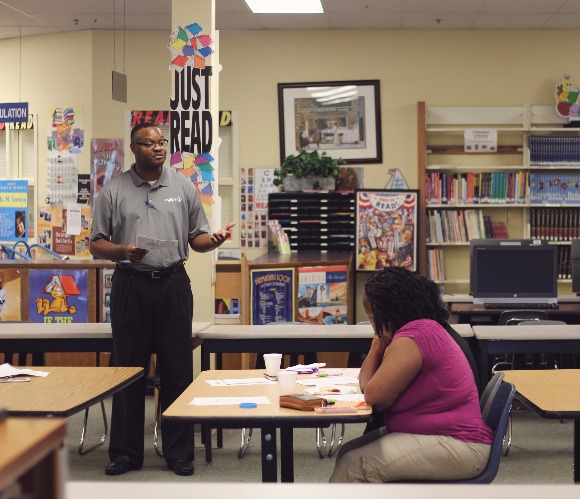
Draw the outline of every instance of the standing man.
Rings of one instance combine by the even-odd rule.
[[[211,233],[200,199],[193,185],[187,178],[164,167],[167,142],[158,127],[150,123],[135,125],[131,132],[131,149],[136,159],[130,170],[105,184],[97,197],[91,234],[90,251],[95,257],[116,261],[111,294],[111,322],[113,338],[112,366],[148,366],[150,355],[156,352],[161,382],[161,405],[163,411],[186,389],[193,379],[193,365],[191,348],[193,301],[190,281],[183,264],[188,257],[188,243],[195,252],[208,252],[220,246],[230,235],[231,223],[217,232]],[[105,469],[106,475],[119,475],[142,467],[144,450],[145,378],[141,378],[113,397],[113,401],[109,455],[111,462]],[[193,424],[170,421],[163,421],[163,452],[169,468],[179,475],[193,475]],[[159,243],[156,248],[150,250],[139,246],[155,247],[151,242]]]

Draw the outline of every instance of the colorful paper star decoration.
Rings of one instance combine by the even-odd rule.
[[[205,68],[206,60],[214,51],[211,47],[214,43],[210,35],[200,35],[203,29],[197,22],[184,27],[178,27],[170,36],[171,42],[167,45],[172,57],[170,69],[180,72],[187,66],[201,69]]]

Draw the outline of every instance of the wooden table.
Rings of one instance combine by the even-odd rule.
[[[0,352],[25,352],[35,354],[40,354],[48,352],[111,352],[113,343],[110,323],[71,323],[67,324],[19,323],[1,324],[0,331]],[[197,334],[210,326],[210,322],[192,322],[192,349],[199,345],[196,339]]]
[[[85,409],[85,422],[83,426],[78,452],[82,455],[105,443],[108,432],[108,427],[103,400],[121,390],[134,381],[144,375],[144,368],[129,367],[37,367],[29,369],[44,371],[51,373],[46,377],[31,377],[31,382],[0,383],[0,403],[10,416],[47,416],[68,417]],[[104,427],[103,434],[97,443],[92,445],[88,449],[83,449],[89,408],[100,401]]]
[[[277,482],[277,455],[276,430],[280,428],[281,450],[281,481],[292,482],[294,478],[293,461],[293,429],[327,427],[334,423],[359,423],[367,421],[371,414],[370,408],[361,409],[355,413],[331,414],[318,414],[312,411],[300,411],[279,407],[279,388],[277,384],[219,387],[211,387],[205,380],[263,377],[264,370],[213,370],[202,372],[185,391],[162,415],[167,419],[177,419],[204,424],[208,427],[241,428],[249,427],[261,429],[262,468],[262,482]],[[252,409],[243,409],[235,405],[194,406],[189,404],[196,397],[243,397],[246,396],[267,396],[271,404],[258,406]],[[211,442],[206,438],[206,451]]]
[[[48,416],[67,417],[81,411],[114,394],[145,374],[143,368],[133,367],[33,367],[29,369],[50,372],[47,377],[32,377],[30,382],[8,383],[0,383],[0,399],[2,407],[6,409],[11,416]]]
[[[520,397],[525,404],[544,418],[553,419],[574,419],[574,463],[573,476],[575,484],[580,482],[580,369],[559,369],[557,370],[545,370],[505,371],[505,380],[514,384]]]
[[[480,354],[479,362],[480,374],[480,382],[484,388],[490,378],[491,372],[488,360],[490,355],[501,354],[509,354],[546,353],[551,354],[580,353],[580,325],[552,325],[542,326],[538,325],[526,326],[520,325],[516,326],[472,326],[479,346]]]
[[[221,353],[269,352],[286,353],[348,352],[366,354],[369,350],[374,333],[371,325],[332,325],[310,326],[306,327],[289,324],[279,324],[277,325],[214,325],[198,333],[197,337],[202,343],[202,354],[201,367],[202,371],[210,369],[210,357],[212,353],[216,354],[216,368],[221,369]],[[455,324],[458,333],[465,337],[473,336],[473,332],[470,326],[466,324],[461,325]]]
[[[10,418],[0,422],[0,494],[15,482],[19,483],[26,497],[44,498],[49,499],[62,498],[64,494],[63,473],[59,451],[62,446],[66,432],[66,425],[63,419],[29,418]]]

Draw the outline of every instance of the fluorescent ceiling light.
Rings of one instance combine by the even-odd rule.
[[[252,11],[255,14],[269,13],[324,13],[321,3],[321,0],[245,0],[246,3]]]

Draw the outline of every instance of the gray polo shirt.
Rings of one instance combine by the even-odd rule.
[[[105,239],[117,244],[136,244],[138,235],[147,236],[168,241],[177,240],[177,246],[173,247],[151,250],[140,263],[131,265],[137,270],[149,270],[167,268],[186,260],[189,252],[188,240],[200,234],[211,232],[200,198],[192,182],[182,175],[163,167],[161,176],[152,186],[137,175],[134,163],[130,169],[106,184],[99,193],[95,203],[90,240]]]

